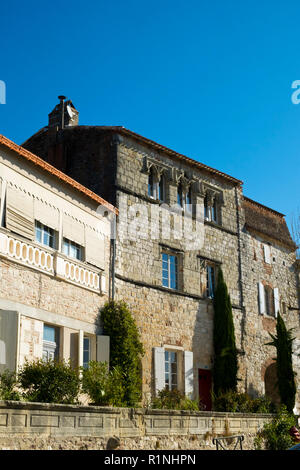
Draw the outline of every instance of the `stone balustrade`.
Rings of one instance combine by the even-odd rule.
[[[67,257],[57,251],[49,249],[30,241],[25,241],[13,234],[0,231],[0,255],[20,264],[59,278],[87,289],[103,294],[106,292],[106,280],[104,275],[101,271],[94,269],[82,262]]]

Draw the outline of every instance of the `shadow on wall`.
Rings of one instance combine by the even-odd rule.
[[[201,400],[200,406],[206,411],[210,411],[212,407],[211,393],[212,391],[212,376],[213,354],[213,318],[214,312],[212,303],[208,301],[199,301],[194,328],[194,332],[192,341],[192,345],[194,364],[194,399]]]

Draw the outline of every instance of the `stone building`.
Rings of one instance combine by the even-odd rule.
[[[269,332],[275,332],[277,310],[281,312],[288,327],[296,327],[294,367],[299,372],[296,350],[299,344],[299,280],[296,267],[295,246],[291,238],[283,215],[245,197],[242,181],[185,156],[122,127],[112,126],[78,126],[78,113],[70,101],[66,112],[66,102],[62,99],[49,116],[49,124],[27,140],[23,145],[118,208],[117,235],[113,248],[112,297],[127,301],[136,319],[146,353],[143,359],[143,392],[146,399],[164,387],[176,387],[188,395],[201,399],[207,410],[211,407],[210,393],[212,384],[213,348],[212,342],[213,322],[213,297],[218,267],[222,268],[232,301],[237,346],[239,354],[239,388],[255,395],[266,393],[276,399],[274,383],[274,349],[264,344],[270,339]]]
[[[99,319],[99,311],[108,297],[110,262],[110,215],[118,211],[106,201],[33,154],[0,135],[0,371],[18,369],[27,360],[42,358],[57,358],[69,360],[76,366],[84,366],[90,360],[106,361],[109,357],[109,338],[103,335]]]

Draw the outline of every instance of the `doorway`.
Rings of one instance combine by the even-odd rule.
[[[211,370],[205,369],[198,369],[199,394],[199,397],[200,405],[202,405],[205,411],[210,411],[212,408],[212,400],[211,395],[212,383],[212,379]]]

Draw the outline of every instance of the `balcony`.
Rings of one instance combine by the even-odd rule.
[[[100,294],[106,294],[106,283],[105,275],[99,270],[93,268],[82,262],[64,255],[59,252],[30,241],[25,241],[16,235],[0,228],[0,256],[11,260],[17,263],[47,274],[73,284],[93,291]]]

